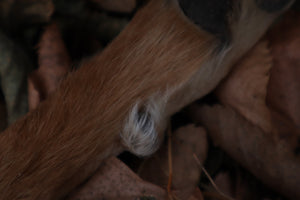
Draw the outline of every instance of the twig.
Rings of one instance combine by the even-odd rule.
[[[228,200],[228,197],[224,197],[223,195],[217,193],[207,192],[202,192],[203,196],[205,197],[212,198],[220,200]]]
[[[172,180],[173,171],[172,162],[172,140],[170,139],[172,139],[171,135],[172,137],[171,128],[171,123],[169,123],[168,134],[168,161],[169,171],[169,175],[167,189],[169,200],[173,200],[172,193],[171,194]]]
[[[229,200],[234,200],[234,199],[225,194],[220,190],[211,177],[207,171],[201,163],[197,156],[198,155],[193,154],[194,157],[196,162],[197,162],[197,163],[201,168],[211,183],[214,188],[217,192],[218,193],[226,199]]]

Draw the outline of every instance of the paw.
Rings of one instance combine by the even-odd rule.
[[[191,21],[202,29],[216,36],[221,42],[221,47],[225,47],[230,45],[235,36],[235,32],[242,30],[236,30],[236,27],[249,31],[252,31],[259,28],[258,25],[269,20],[267,14],[271,14],[270,16],[278,17],[278,11],[282,11],[288,7],[294,0],[178,0],[179,5],[185,16]],[[256,21],[252,24],[247,22],[249,21]],[[258,20],[263,21],[259,22]],[[264,13],[266,16],[265,18]]]

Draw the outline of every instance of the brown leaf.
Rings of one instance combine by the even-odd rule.
[[[289,12],[283,19],[280,23],[270,30],[268,37],[270,41],[272,52],[274,59],[274,63],[271,72],[271,77],[269,83],[267,99],[268,105],[280,115],[282,115],[290,120],[294,125],[300,129],[300,83],[299,79],[300,75],[300,13],[294,12]]]
[[[224,105],[228,105],[236,110],[247,119],[255,125],[259,126],[261,128],[266,132],[271,132],[272,126],[271,121],[271,117],[270,112],[266,106],[267,84],[269,80],[269,71],[272,65],[272,58],[269,50],[267,47],[267,42],[263,41],[264,42],[260,42],[251,50],[236,64],[234,69],[226,79],[219,87],[217,90],[217,95],[220,100]]]
[[[260,195],[259,196],[261,189],[260,184],[257,184],[258,181],[253,178],[255,177],[245,174],[246,173],[245,171],[237,170],[237,172],[234,182],[235,180],[235,199],[238,200],[258,200],[262,199]]]
[[[39,91],[38,86],[34,86],[38,84],[39,83],[34,83],[34,74],[32,73],[28,78],[28,101],[29,111],[31,111],[35,109],[40,103],[43,100],[41,96]]]
[[[232,157],[251,172],[265,184],[286,196],[292,199],[300,199],[300,192],[299,188],[300,182],[300,157],[295,154],[288,143],[276,137],[278,135],[272,135],[264,133],[260,128],[256,127],[239,114],[230,108],[219,105],[216,105],[212,107],[206,106],[198,106],[194,104],[189,108],[191,117],[195,122],[203,124],[207,129],[215,144],[219,145],[223,149]]]
[[[105,10],[110,11],[124,13],[129,13],[133,11],[136,6],[136,0],[90,0],[92,1],[98,5]]]
[[[215,184],[217,185],[220,191],[221,191],[228,196],[233,197],[234,197],[234,184],[233,179],[230,175],[228,171],[224,172],[218,173],[214,179]]]
[[[235,169],[222,171],[215,176],[214,181],[215,183],[218,187],[220,191],[236,200],[258,200],[263,198],[258,195],[259,194],[257,180],[254,180],[254,178],[248,174],[247,175],[243,169],[243,171],[236,167]]]
[[[299,43],[299,17],[291,15],[273,29],[270,34],[271,42],[272,54],[269,53],[265,43],[261,42],[255,47],[237,64],[235,69],[218,89],[217,94],[221,101],[225,106],[217,106],[211,107],[203,106],[197,110],[194,106],[190,113],[196,122],[201,123],[207,128],[214,142],[219,145],[229,154],[250,171],[263,182],[274,189],[279,191],[286,196],[292,198],[300,198],[299,187],[300,181],[299,134],[300,136],[299,116],[300,94],[298,77],[299,73]],[[275,66],[271,69],[270,78],[268,76],[272,56]],[[270,132],[274,134],[266,134]]]
[[[198,187],[197,187],[194,192],[193,195],[187,200],[204,200],[202,193]]]
[[[112,157],[105,161],[105,162],[91,179],[80,189],[70,196],[69,200],[96,200],[100,199],[113,200],[123,200],[141,199],[143,198],[148,199],[165,200],[167,196],[165,191],[161,188],[150,183],[144,181],[140,178],[133,172],[123,163],[117,159]]]
[[[203,128],[196,127],[193,125],[189,125],[184,127],[179,128],[172,136],[172,148],[173,170],[172,190],[174,195],[179,199],[187,199],[190,197],[197,186],[201,171],[195,160],[193,156],[194,153],[199,157],[202,164],[206,158],[208,147],[206,133]],[[143,163],[141,168],[139,174],[143,179],[151,182],[164,188],[166,188],[168,183],[169,174],[168,155],[168,148],[165,144],[157,153]]]
[[[68,53],[60,34],[58,27],[54,24],[47,26],[42,36],[39,45],[39,67],[36,71],[32,72],[28,80],[29,100],[29,105],[31,111],[37,106],[39,102],[43,100],[57,88],[60,82],[66,75],[71,69],[70,60]]]

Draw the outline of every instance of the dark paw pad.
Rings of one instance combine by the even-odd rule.
[[[190,20],[203,29],[219,37],[222,41],[226,41],[230,40],[230,31],[228,19],[228,16],[232,9],[232,0],[179,0],[179,4],[184,13]]]

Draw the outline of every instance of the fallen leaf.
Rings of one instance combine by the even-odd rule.
[[[30,74],[28,81],[28,85],[29,107],[31,111],[36,108],[40,101],[44,100],[48,95],[55,91],[61,81],[71,69],[70,59],[66,48],[62,39],[58,28],[55,23],[47,26],[40,40],[38,54],[39,52],[39,68]]]
[[[165,200],[167,196],[166,192],[161,188],[157,186],[150,183],[144,181],[133,172],[122,162],[116,158],[112,157],[104,162],[94,176],[81,188],[74,192],[67,200],[96,200],[100,199],[113,200],[118,200],[122,199],[127,200],[137,199],[154,200]]]
[[[300,102],[299,87],[300,85],[297,77],[299,70],[299,24],[299,18],[292,15],[294,19],[288,18],[279,23],[269,34],[267,38],[271,37],[271,51],[268,50],[266,43],[260,42],[237,64],[233,71],[222,84],[218,89],[217,94],[221,103],[226,106],[217,105],[212,107],[204,106],[198,109],[193,108],[190,112],[196,122],[201,123],[207,128],[212,138],[214,143],[218,145],[261,180],[267,185],[280,192],[284,195],[291,198],[300,198],[300,194],[297,188],[300,183],[300,162],[299,153],[300,143],[299,108]],[[269,68],[274,65],[268,78],[268,74]]]
[[[194,121],[196,123],[201,123],[206,128],[214,143],[223,149],[232,157],[264,183],[275,190],[292,199],[300,199],[300,192],[299,188],[300,182],[300,156],[295,155],[289,144],[272,134],[272,135],[265,133],[259,128],[255,126],[238,113],[228,107],[217,105],[211,107],[207,106],[199,106],[194,104],[188,108],[190,109],[190,116]]]
[[[0,74],[1,86],[5,101],[7,110],[8,122],[10,124],[22,116],[27,113],[28,109],[27,94],[26,86],[27,70],[32,69],[32,66],[27,56],[24,51],[1,32],[0,31]]]
[[[216,92],[218,97],[222,104],[227,105],[233,108],[237,111],[243,116],[255,125],[261,128],[266,132],[271,132],[272,128],[271,119],[271,115],[266,105],[267,85],[269,78],[269,72],[272,65],[272,58],[268,49],[266,41],[260,42],[251,50],[235,65],[234,69],[226,79],[226,80],[221,83]]]
[[[289,120],[300,130],[300,83],[299,79],[300,75],[300,12],[289,12],[283,19],[283,20],[270,30],[268,37],[270,40],[271,51],[274,59],[274,63],[272,69],[268,89],[267,101],[269,106],[280,115],[284,115]]]
[[[218,186],[219,190],[223,192],[224,194],[233,198],[234,198],[234,184],[233,179],[230,175],[228,171],[224,172],[218,173],[214,179],[215,184]],[[213,186],[212,189],[213,191]]]
[[[56,20],[59,24],[59,26],[64,34],[64,38],[67,45],[73,62],[81,62],[84,57],[90,56],[99,51],[103,49],[103,46],[111,42],[113,38],[117,36],[121,31],[127,25],[129,20],[127,16],[117,16],[109,14],[104,12],[100,12],[95,9],[91,9],[91,5],[86,1],[82,1],[80,0],[72,2],[71,7],[69,1],[55,0],[56,10],[57,15]]]
[[[195,125],[189,125],[184,127],[179,128],[172,136],[172,153],[173,167],[172,190],[172,194],[179,199],[188,199],[193,193],[197,186],[198,181],[200,177],[201,170],[195,161],[193,154],[197,155],[202,163],[204,162],[208,150],[208,146],[205,129],[199,127],[195,127]],[[145,180],[155,184],[163,188],[167,187],[169,175],[168,154],[168,146],[164,145],[160,150],[151,157],[144,162],[141,167],[139,171],[139,175]]]
[[[218,187],[220,191],[236,200],[258,200],[262,199],[261,195],[258,189],[261,189],[259,184],[257,184],[257,180],[254,179],[254,177],[244,171],[241,170],[240,167],[236,167],[232,169],[224,169],[215,176],[214,181],[215,183]],[[214,189],[212,185],[210,190],[214,191]]]
[[[136,6],[136,0],[90,0],[93,2],[101,8],[105,10],[110,11],[124,13],[129,13],[133,11]]]
[[[197,187],[194,192],[193,195],[187,200],[204,200],[202,193],[198,187]]]
[[[236,175],[234,180],[235,186],[235,199],[238,200],[258,200],[262,199],[261,188],[261,184],[257,184],[258,181],[251,175],[243,170],[239,169],[238,171],[237,169]]]

